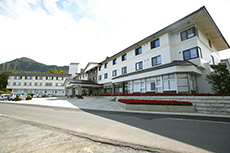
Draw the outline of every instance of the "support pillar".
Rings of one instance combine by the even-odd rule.
[[[75,97],[75,89],[72,85],[72,97]]]
[[[78,86],[78,95],[82,95],[82,86]]]
[[[112,94],[116,93],[115,92],[115,84],[113,82],[112,87]]]

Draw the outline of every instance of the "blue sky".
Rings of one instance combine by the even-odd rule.
[[[42,63],[60,65],[58,66],[68,65],[72,62],[80,62],[80,67],[84,68],[88,62],[102,62],[107,56],[111,56],[142,39],[158,31],[200,8],[205,5],[207,9],[227,41],[230,44],[230,22],[228,22],[228,16],[230,13],[230,0],[199,0],[195,0],[185,3],[185,0],[162,0],[160,1],[152,0],[65,0],[0,0],[0,52],[5,54],[0,56],[0,63],[6,62],[21,57],[28,57]],[[222,58],[230,57],[230,49],[220,53]]]

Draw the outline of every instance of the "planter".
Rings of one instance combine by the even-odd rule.
[[[147,105],[127,104],[118,102],[126,109],[129,110],[146,111],[152,111],[169,112],[187,112],[191,113],[195,112],[195,106],[180,106],[164,105]]]
[[[21,98],[15,98],[14,101],[21,101]]]

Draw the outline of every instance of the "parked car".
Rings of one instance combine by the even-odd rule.
[[[12,95],[8,94],[1,94],[0,96],[0,100],[9,100],[9,97]]]
[[[0,100],[1,100],[5,99],[3,98],[3,94],[0,94]]]
[[[34,93],[33,98],[37,98],[42,97],[42,94],[35,94]]]
[[[20,94],[20,98],[25,100],[27,96],[27,93],[12,93],[9,99],[10,100],[15,100],[18,94],[19,96]]]

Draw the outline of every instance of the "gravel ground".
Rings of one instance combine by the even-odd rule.
[[[9,153],[32,152],[38,153],[43,152],[53,152],[57,153],[61,152],[61,153],[65,152],[72,153],[70,152],[79,153],[105,153],[103,152],[110,153],[149,153],[148,151],[138,150],[133,149],[133,148],[117,146],[106,144],[100,142],[96,142],[89,139],[80,137],[56,130],[55,128],[48,128],[45,126],[37,126],[22,120],[1,116],[0,117],[0,152],[3,153],[11,152]]]

